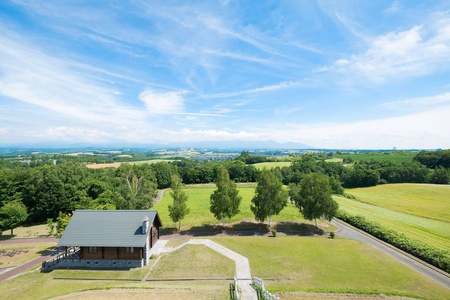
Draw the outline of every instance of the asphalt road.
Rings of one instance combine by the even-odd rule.
[[[368,244],[376,248],[400,262],[420,273],[440,284],[450,290],[450,275],[427,264],[411,256],[400,250],[377,239],[367,234],[353,228],[349,225],[338,220],[334,219],[331,223],[341,229],[336,232],[336,236],[357,240]]]

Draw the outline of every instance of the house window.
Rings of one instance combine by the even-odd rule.
[[[97,247],[89,247],[88,252],[90,254],[97,254]]]
[[[134,247],[126,247],[126,252],[127,254],[131,254],[134,253]]]

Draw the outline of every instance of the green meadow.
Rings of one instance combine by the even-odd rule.
[[[413,156],[407,156],[388,154],[377,153],[371,154],[357,154],[353,153],[351,154],[335,154],[334,157],[339,158],[345,158],[349,157],[353,159],[354,161],[369,160],[374,159],[372,160],[381,161],[391,161],[399,163],[405,162],[409,162],[413,160]]]
[[[272,292],[283,291],[308,291],[342,293],[355,293],[368,294],[373,293],[417,296],[435,299],[449,299],[450,291],[374,248],[361,242],[347,239],[332,239],[321,237],[305,237],[285,236],[276,238],[263,236],[259,237],[217,237],[211,239],[249,258],[252,276],[273,279],[264,282],[267,289]]]
[[[450,204],[450,197],[447,196],[449,191],[448,186],[432,185],[404,184],[396,184],[375,187],[346,190],[346,192],[356,197],[356,199],[352,199],[336,196],[333,197],[339,204],[341,209],[351,214],[364,216],[368,219],[377,222],[386,227],[435,247],[445,250],[450,249],[450,222],[449,218]]]
[[[209,211],[210,203],[210,195],[216,190],[214,185],[209,184],[207,185],[197,185],[185,186],[184,190],[189,197],[187,202],[190,212],[182,221],[182,230],[205,231],[213,229],[221,230],[222,224],[222,220],[215,219],[213,214]],[[256,222],[253,213],[250,208],[251,200],[254,195],[256,184],[238,184],[239,195],[242,196],[240,211],[235,217],[225,219],[228,230],[232,229],[237,230],[255,229],[256,230],[267,229],[268,219],[263,223]],[[314,222],[305,220],[295,206],[288,202],[288,206],[283,209],[280,214],[272,217],[272,225],[278,230],[312,231]],[[172,231],[179,226],[171,220],[169,216],[168,206],[172,204],[173,200],[170,194],[169,189],[164,194],[162,201],[155,205],[152,209],[157,209],[163,223],[163,232]],[[320,229],[327,231],[336,230],[337,228],[325,221],[321,220],[319,225]]]
[[[265,169],[263,168],[269,169],[277,167],[288,167],[293,163],[291,162],[262,162],[264,163],[260,163],[252,164],[259,170]]]
[[[422,184],[388,184],[365,188],[348,189],[346,192],[356,197],[358,201],[379,206],[398,211],[433,219],[450,222],[450,185]]]

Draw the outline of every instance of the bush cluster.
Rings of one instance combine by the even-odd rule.
[[[450,273],[450,252],[438,249],[417,240],[410,238],[391,229],[386,228],[375,222],[370,221],[362,216],[349,214],[341,210],[339,210],[336,217],[370,234],[402,250],[423,260],[448,273]]]

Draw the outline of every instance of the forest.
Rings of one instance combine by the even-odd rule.
[[[71,212],[76,209],[149,209],[157,190],[170,187],[172,175],[178,174],[184,184],[211,183],[217,176],[218,166],[226,167],[231,180],[237,182],[256,182],[261,173],[252,163],[279,161],[274,157],[254,156],[245,151],[235,159],[217,162],[181,158],[173,161],[133,165],[124,163],[118,168],[87,169],[82,158],[69,158],[61,156],[51,158],[47,156],[34,157],[28,162],[0,159],[0,218],[3,229],[10,228],[23,222],[28,223],[43,222]],[[328,176],[334,194],[343,194],[343,188],[371,186],[390,183],[424,183],[449,184],[450,149],[438,151],[422,151],[416,154],[412,161],[399,163],[392,161],[362,160],[350,165],[345,165],[339,162],[327,162],[322,155],[307,154],[299,156],[292,156],[282,159],[292,161],[291,166],[271,168],[271,172],[285,185],[299,184],[306,174],[316,173]],[[11,215],[14,210],[18,216],[17,220],[11,219]]]

